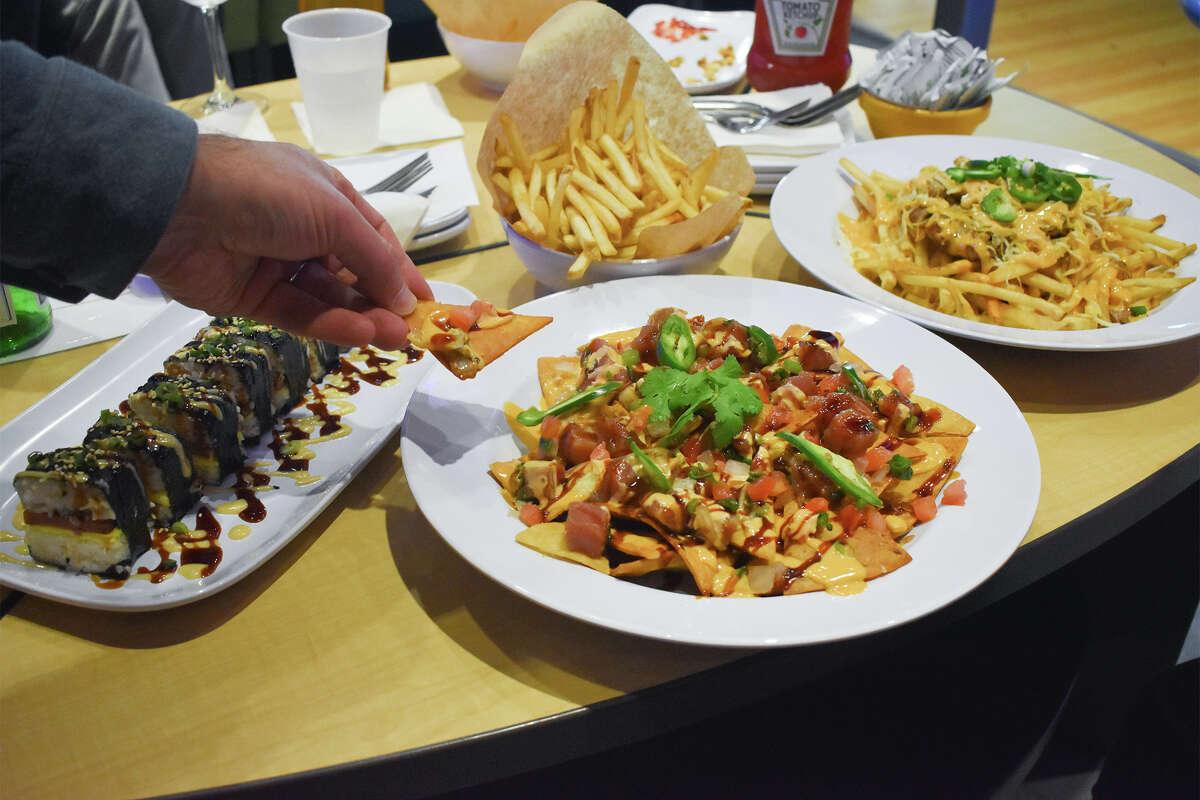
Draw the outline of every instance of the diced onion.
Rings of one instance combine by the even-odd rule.
[[[747,570],[747,577],[750,589],[755,595],[767,594],[773,592],[777,583],[782,577],[787,568],[781,561],[770,564],[758,564],[750,565]]]
[[[742,462],[734,460],[730,460],[726,462],[724,470],[727,476],[734,481],[745,481],[749,478],[750,472],[750,466]]]

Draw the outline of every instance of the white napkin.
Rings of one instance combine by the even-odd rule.
[[[430,204],[423,221],[427,227],[455,213],[460,214],[465,207],[479,205],[479,198],[461,139],[435,145],[424,150],[429,156],[433,169],[406,191],[410,194],[418,194],[430,188],[436,187],[429,199]],[[422,149],[388,151],[370,155],[331,159],[326,162],[338,168],[355,188],[361,191],[378,182],[419,156]]]
[[[274,142],[276,140],[257,105],[246,101],[235,104],[230,108],[196,120],[197,127],[201,133],[212,133],[259,141]]]
[[[0,358],[0,364],[27,359],[118,337],[129,333],[160,312],[169,302],[149,276],[138,275],[117,299],[111,300],[90,294],[78,303],[68,303],[50,298],[53,320],[51,332],[40,342],[25,350]]]
[[[417,83],[394,88],[385,93],[381,108],[379,147],[400,145],[409,143],[461,137],[465,134],[461,123],[451,115],[438,89],[430,83]],[[312,142],[311,131],[303,102],[292,102],[292,108],[301,129],[308,141]]]
[[[411,194],[399,192],[378,192],[365,195],[365,198],[387,221],[403,247],[408,248],[430,206],[430,200],[418,194]]]
[[[743,147],[756,173],[762,168],[777,170],[795,165],[796,159],[841,147],[847,140],[846,133],[836,114],[822,123],[801,127],[790,127],[772,124],[752,133],[738,134],[728,131],[712,122],[706,124],[717,146],[733,145]],[[755,102],[775,110],[780,110],[806,99],[814,104],[832,95],[828,87],[819,84],[791,88],[770,92],[708,97]]]

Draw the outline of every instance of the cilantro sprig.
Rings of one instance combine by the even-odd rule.
[[[665,366],[656,367],[647,374],[639,388],[639,393],[652,409],[648,422],[663,424],[673,420],[670,428],[659,444],[671,447],[681,436],[698,413],[713,420],[710,429],[715,449],[724,450],[741,430],[747,417],[756,415],[762,410],[762,401],[755,391],[738,380],[743,373],[736,359],[729,357],[716,369],[691,373]]]

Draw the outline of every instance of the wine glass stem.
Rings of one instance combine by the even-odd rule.
[[[214,77],[214,89],[207,101],[209,105],[224,108],[232,105],[237,101],[232,88],[227,64],[220,25],[217,15],[217,5],[209,5],[202,8]]]

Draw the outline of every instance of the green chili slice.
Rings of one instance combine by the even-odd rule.
[[[1010,200],[1004,189],[996,188],[987,194],[981,203],[981,208],[988,216],[997,221],[1006,223],[1014,221],[1017,217],[1017,210]]]
[[[668,493],[672,490],[671,483],[667,477],[648,455],[639,447],[633,439],[628,439],[627,441],[636,459],[641,466],[648,480],[656,490]]]
[[[660,333],[657,346],[658,359],[661,365],[685,371],[689,370],[696,360],[696,349],[690,327],[684,319],[676,315],[671,315],[664,320]]]
[[[518,423],[525,426],[531,426],[539,424],[548,416],[559,416],[565,413],[576,409],[594,400],[604,396],[618,389],[622,384],[618,381],[609,381],[581,392],[544,410],[531,407],[519,413],[516,418]]]
[[[1145,306],[1138,305],[1136,306],[1130,307],[1130,312],[1132,316],[1139,316],[1147,314],[1148,310]]]
[[[867,387],[852,364],[844,363],[841,368],[841,372],[849,381],[851,391],[869,402],[871,402]]]
[[[761,367],[774,363],[779,358],[779,354],[771,335],[757,325],[752,325],[747,328],[750,351]]]
[[[1035,180],[1022,176],[1008,180],[1008,190],[1013,197],[1024,203],[1041,203],[1050,197],[1050,191]]]
[[[1079,199],[1082,193],[1082,186],[1074,176],[1065,172],[1051,171],[1050,175],[1051,183],[1048,191],[1050,196],[1071,205]]]
[[[852,497],[865,503],[878,507],[883,507],[883,501],[876,495],[867,479],[860,473],[848,459],[800,436],[786,432],[779,432],[775,434],[793,446],[811,462],[832,479],[834,483]]]
[[[639,351],[631,348],[621,352],[622,363],[627,367],[632,367],[639,363],[641,357]]]

